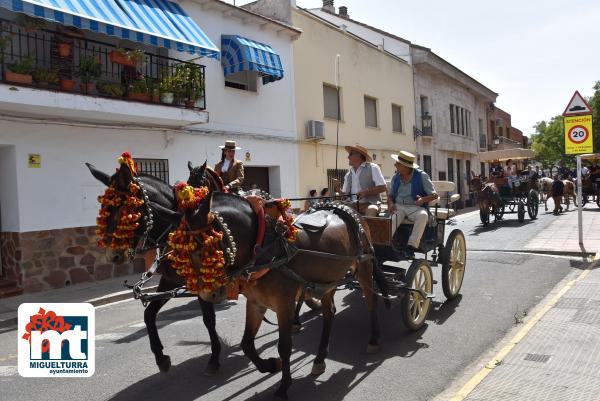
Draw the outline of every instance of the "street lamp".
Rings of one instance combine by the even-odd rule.
[[[425,112],[422,116],[422,131],[424,136],[431,136],[432,130],[432,116],[427,112]]]

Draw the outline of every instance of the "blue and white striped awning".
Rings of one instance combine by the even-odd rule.
[[[178,4],[167,0],[0,0],[0,7],[32,16],[47,19],[58,23],[105,34],[137,42],[219,59],[219,50],[195,22],[185,12]]]
[[[263,83],[266,84],[283,78],[284,72],[282,64],[279,55],[275,52],[271,46],[261,43],[236,35],[222,35],[221,40],[221,60],[225,76],[245,71],[257,71],[263,78]]]

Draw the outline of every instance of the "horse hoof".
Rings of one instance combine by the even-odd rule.
[[[300,325],[302,324],[293,324],[292,327],[292,331],[293,333],[297,333],[300,332],[302,326]]]
[[[366,352],[368,353],[366,354],[375,354],[379,352],[379,345],[376,345],[368,344]]]
[[[311,372],[311,375],[316,376],[318,376],[324,373],[326,369],[326,363],[324,362],[320,363],[314,362],[313,365]]]
[[[276,398],[286,400],[288,399],[287,392],[287,391],[280,388],[274,393],[274,394]]]
[[[220,364],[211,364],[209,363],[205,369],[204,371],[204,375],[207,376],[214,376],[218,371],[220,366],[218,365]]]
[[[168,355],[164,355],[157,360],[157,364],[161,372],[166,373],[168,372],[171,366],[171,360],[169,356]]]

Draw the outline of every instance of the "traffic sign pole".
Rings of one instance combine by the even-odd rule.
[[[582,167],[581,162],[581,155],[576,155],[577,165],[577,190],[578,212],[578,223],[579,241],[580,247],[584,248],[583,247],[583,239],[582,218],[582,207],[583,209],[582,200],[582,172],[581,174]]]

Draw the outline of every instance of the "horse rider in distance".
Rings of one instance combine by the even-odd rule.
[[[386,183],[380,168],[377,164],[373,163],[368,151],[365,147],[357,144],[354,146],[346,146],[345,148],[348,153],[348,157],[350,168],[344,178],[343,186],[340,191],[339,186],[335,189],[341,192],[345,195],[350,196],[352,201],[358,200],[358,210],[362,215],[373,217],[377,216],[381,199],[380,194],[387,190]]]
[[[236,192],[241,189],[244,179],[244,168],[243,163],[239,160],[235,159],[235,150],[241,150],[241,148],[237,147],[235,141],[230,140],[226,140],[224,145],[218,147],[222,150],[221,161],[215,165],[215,171],[222,179],[226,189]]]

